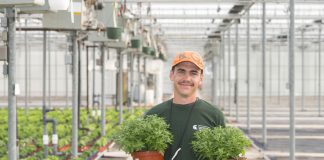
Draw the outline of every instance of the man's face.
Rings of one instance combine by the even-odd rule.
[[[171,70],[169,76],[171,81],[173,81],[175,94],[185,98],[185,97],[189,97],[196,94],[196,92],[201,84],[202,82],[203,77],[202,70],[200,69],[194,64],[190,62],[182,62],[180,63],[174,67],[174,70]]]

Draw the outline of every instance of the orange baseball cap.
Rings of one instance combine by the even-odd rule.
[[[182,62],[191,62],[195,64],[196,66],[202,70],[203,70],[204,66],[203,60],[201,56],[197,53],[192,51],[185,51],[183,52],[177,53],[174,59],[173,58],[172,68],[178,64]]]

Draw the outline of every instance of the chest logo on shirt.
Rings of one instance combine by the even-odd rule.
[[[200,125],[193,125],[193,130],[199,131],[200,130],[201,130],[205,128],[210,128],[208,126]]]

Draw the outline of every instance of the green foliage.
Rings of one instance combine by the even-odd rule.
[[[58,160],[60,159],[56,156],[49,156],[45,159],[48,160]]]
[[[148,116],[144,118],[142,117],[138,118],[129,120],[123,123],[117,131],[114,134],[113,138],[120,146],[125,152],[131,153],[137,151],[158,151],[163,152],[172,141],[172,135],[168,129],[169,127],[164,120],[165,119],[155,116]]]
[[[231,127],[226,127],[224,128],[220,127],[216,127],[211,129],[209,128],[199,131],[194,134],[195,139],[192,143],[193,149],[197,155],[198,159],[217,160],[225,160],[237,158],[241,155],[245,155],[245,148],[250,146],[251,142],[245,136],[242,131],[237,128]]]
[[[108,138],[104,137],[101,137],[96,141],[95,146],[100,147],[101,147],[107,144],[108,142]]]
[[[19,153],[20,151],[19,159],[34,160],[45,159],[43,149],[39,150],[41,151],[34,152],[39,148],[43,147],[42,137],[43,133],[42,110],[37,108],[35,109],[29,109],[27,116],[24,109],[17,109],[17,118],[18,124],[17,124],[19,144]],[[106,145],[111,139],[111,136],[115,129],[116,123],[118,123],[118,112],[111,108],[106,110],[106,136],[99,139],[100,133],[100,122],[99,124],[96,118],[93,122],[91,115],[88,117],[86,109],[81,109],[80,113],[80,117],[81,127],[88,129],[84,130],[79,130],[79,146],[81,147],[90,144],[94,146],[89,150],[82,154],[82,160],[86,159],[90,155],[97,152],[98,146],[102,146],[105,142]],[[47,113],[47,117],[56,119],[58,123],[57,128],[58,140],[58,149],[71,143],[72,127],[72,109],[56,109]],[[0,109],[0,160],[7,159],[8,129],[8,113],[7,109]],[[48,123],[47,128],[48,134],[51,140],[52,129],[52,125]],[[135,115],[139,115],[143,113],[143,110],[138,111],[136,108]],[[68,156],[71,152],[71,148],[63,152]],[[56,155],[47,158],[50,159],[57,159]],[[126,110],[127,117],[132,117]],[[67,158],[62,156],[58,159],[65,159]],[[49,147],[50,155],[52,147]]]

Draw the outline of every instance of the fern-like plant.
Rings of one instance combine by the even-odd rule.
[[[168,131],[169,126],[166,123],[163,118],[158,117],[154,115],[149,115],[149,116],[137,118],[135,119],[131,119],[121,124],[113,136],[114,141],[127,153],[131,153],[139,151],[158,151],[163,153],[167,147],[172,141],[172,134]]]
[[[237,128],[231,127],[216,127],[214,128],[210,128],[204,129],[199,131],[194,134],[195,139],[193,140],[192,145],[193,149],[199,160],[224,160],[237,159],[245,154],[245,149],[251,145],[251,143],[248,138],[246,138],[242,131]]]

